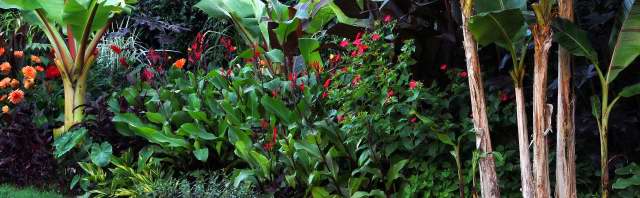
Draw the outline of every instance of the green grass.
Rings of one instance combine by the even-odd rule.
[[[30,187],[24,188],[18,188],[11,186],[3,184],[0,184],[0,197],[24,198],[63,198],[63,196],[57,193],[53,192],[44,191]]]

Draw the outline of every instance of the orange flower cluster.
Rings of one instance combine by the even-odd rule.
[[[40,58],[40,57],[33,55],[31,55],[30,60],[31,58],[31,62],[38,64],[41,64],[42,62]]]
[[[13,53],[14,57],[19,58],[23,58],[24,56],[24,52],[22,51],[14,51]]]
[[[5,48],[1,47],[0,48],[0,56],[3,56],[5,52]]]
[[[22,102],[24,98],[24,92],[22,90],[18,89],[17,89],[9,93],[8,99],[11,103],[16,104],[18,104]]]
[[[0,73],[5,74],[3,75],[8,75],[10,73],[11,69],[11,64],[8,62],[2,62],[4,63],[0,64]]]
[[[178,69],[182,69],[186,63],[186,59],[184,58],[182,58],[178,60],[174,63],[174,66]]]

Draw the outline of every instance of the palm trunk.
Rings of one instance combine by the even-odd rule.
[[[575,106],[572,86],[571,71],[571,54],[565,49],[560,46],[558,54],[558,100],[557,107],[558,111],[557,118],[557,129],[556,180],[556,192],[558,198],[576,198],[575,154],[575,135],[574,118]],[[559,8],[559,16],[573,22],[573,0],[558,0]]]
[[[500,197],[500,193],[495,168],[495,163],[492,154],[492,148],[486,109],[486,104],[484,96],[484,92],[480,66],[477,51],[477,44],[468,28],[468,21],[472,14],[473,8],[473,0],[461,0],[462,20],[463,42],[466,58],[471,102],[473,122],[476,134],[476,147],[484,156],[479,159],[479,166],[481,190],[481,194],[483,198],[495,198]]]
[[[527,126],[527,117],[525,108],[524,93],[521,81],[520,83],[516,85],[515,92],[516,101],[517,119],[518,129],[519,151],[520,162],[521,176],[521,180],[522,192],[523,198],[533,198],[534,193],[533,182],[533,176],[532,171],[531,158],[529,148],[529,138]]]
[[[548,61],[549,49],[551,46],[551,31],[549,26],[539,25],[534,25],[532,33],[533,33],[535,45],[534,62],[535,63],[534,70],[533,116],[534,154],[533,164],[535,183],[535,198],[546,198],[550,197],[549,167],[548,166],[548,150],[546,132],[549,127],[547,123],[548,118],[545,115],[545,111],[548,111],[546,103],[547,79]]]

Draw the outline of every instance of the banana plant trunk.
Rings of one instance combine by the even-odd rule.
[[[84,109],[86,93],[86,85],[87,73],[84,73],[74,82],[67,77],[63,77],[64,95],[65,102],[64,109],[64,127],[62,132],[69,130],[72,126],[82,121],[84,114]],[[59,133],[55,135],[60,135]]]
[[[551,30],[549,26],[537,24],[533,26],[533,33],[535,45],[534,62],[534,79],[533,102],[533,125],[534,157],[533,162],[535,186],[535,198],[546,198],[550,197],[549,167],[548,166],[548,150],[546,134],[548,130],[548,118],[546,115],[549,110],[546,104],[547,79],[548,61],[549,50],[551,46]]]
[[[573,198],[577,197],[576,186],[575,163],[575,120],[574,116],[575,108],[575,100],[573,94],[572,84],[571,53],[561,46],[558,52],[558,96],[557,107],[558,111],[556,124],[557,128],[556,155],[556,194],[558,198]],[[559,13],[559,17],[572,21],[574,17],[573,6],[573,0],[558,0]]]
[[[516,84],[515,91],[516,104],[517,118],[518,129],[519,151],[520,162],[521,176],[521,180],[522,192],[523,198],[533,198],[534,196],[533,177],[531,159],[529,147],[529,138],[527,124],[527,118],[525,106],[525,100],[524,93],[521,80],[520,82]]]
[[[477,44],[468,27],[469,19],[473,12],[473,0],[461,0],[462,20],[463,42],[466,58],[472,113],[473,121],[476,134],[476,148],[480,151],[483,156],[479,160],[479,165],[481,192],[482,198],[495,198],[500,197],[500,194],[493,155],[488,120],[486,110],[486,105],[479,61],[477,50]]]

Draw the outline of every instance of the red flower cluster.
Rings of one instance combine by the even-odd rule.
[[[440,67],[441,72],[442,71],[446,71],[447,67],[447,64],[441,64]]]
[[[204,39],[205,39],[204,35],[200,32],[198,32],[195,39],[191,44],[191,46],[189,49],[188,60],[190,64],[195,65],[197,61],[199,61],[201,58],[203,52],[206,47],[204,44]]]
[[[120,55],[122,52],[121,48],[114,44],[110,45],[111,50],[118,55]]]
[[[356,75],[352,81],[352,86],[357,86],[359,83],[361,79],[361,76],[360,75]]]
[[[459,73],[458,76],[462,78],[467,78],[468,77],[468,73],[465,71],[463,71]]]
[[[392,16],[390,15],[385,15],[383,19],[384,22],[388,22],[387,23],[392,21]]]
[[[144,68],[142,72],[141,77],[143,81],[147,81],[147,82],[153,79],[154,75],[154,73],[148,68]]]
[[[48,65],[45,72],[45,78],[48,79],[52,79],[57,78],[61,76],[60,72],[56,66],[54,65]]]
[[[365,33],[361,32],[359,33],[358,33],[354,42],[353,43],[357,48],[357,50],[353,51],[351,54],[352,57],[354,57],[362,55],[368,48],[368,46],[367,45],[362,43],[362,35]]]
[[[417,87],[417,82],[413,80],[411,80],[409,84],[409,89],[411,90],[415,89],[416,85]]]

